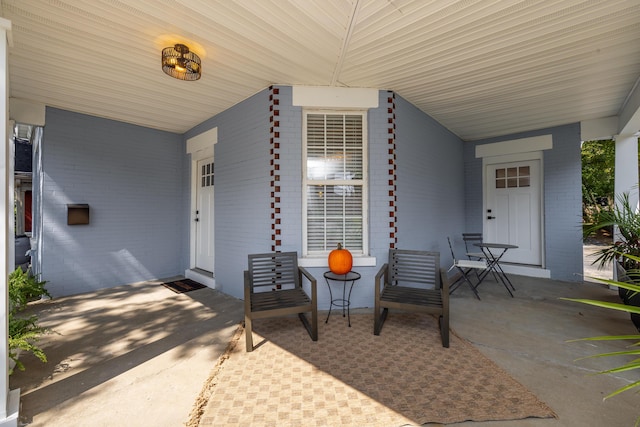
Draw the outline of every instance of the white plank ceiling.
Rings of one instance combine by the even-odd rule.
[[[273,84],[366,87],[394,90],[466,141],[591,119],[618,115],[640,78],[640,0],[179,0],[0,0],[0,14],[12,23],[13,46],[9,49],[10,95],[59,108],[180,133]],[[159,62],[161,49],[182,42],[202,58],[203,78],[193,82],[175,80],[162,72]]]

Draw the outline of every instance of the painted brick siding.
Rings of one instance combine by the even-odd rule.
[[[448,130],[401,97],[396,97],[397,111],[398,191],[398,204],[399,248],[436,251],[440,251],[442,268],[451,266],[451,258],[446,236],[458,237],[464,226],[464,199],[463,142]]]
[[[302,107],[292,106],[292,88],[287,86],[279,86],[280,94],[280,174],[282,221],[282,251],[295,251],[302,255],[302,199],[303,195],[302,180]],[[387,182],[387,170],[386,157],[380,158],[386,153],[387,133],[386,105],[382,104],[387,92],[380,92],[380,107],[369,111],[368,117],[369,157],[369,224],[370,254],[375,255],[388,249],[388,224],[387,188],[380,185]],[[352,295],[352,303],[354,307],[370,307],[373,301],[373,288],[366,285],[373,282],[376,268],[357,268],[362,276]],[[323,274],[329,267],[307,269],[318,281],[318,302],[321,309],[329,309],[330,296]]]
[[[243,272],[247,267],[247,254],[271,252],[271,241],[269,193],[269,110],[268,90],[262,91],[192,129],[185,135],[186,139],[212,128],[218,127],[218,141],[214,148],[215,174],[215,225],[215,268],[216,288],[238,298],[243,298]]]
[[[185,139],[217,126],[218,142],[215,147],[216,178],[215,211],[216,258],[215,262],[216,286],[226,293],[242,299],[242,275],[249,253],[270,252],[272,244],[272,227],[270,199],[270,132],[273,101],[269,99],[274,90],[268,88],[192,129],[185,135]],[[463,197],[462,158],[462,142],[426,115],[401,98],[397,98],[398,176],[408,189],[399,191],[400,242],[404,247],[437,250],[446,248],[446,230],[458,231],[463,225]],[[369,253],[377,259],[376,267],[357,267],[362,276],[352,293],[352,307],[371,307],[373,303],[373,282],[376,271],[387,259],[390,240],[389,215],[389,132],[388,91],[379,91],[380,106],[368,112],[369,198]],[[278,122],[281,229],[279,250],[302,252],[302,108],[292,105],[292,88],[288,86],[275,86],[278,90]],[[308,268],[318,280],[318,308],[329,309],[329,291],[322,275],[327,267]]]
[[[379,91],[379,108],[370,110],[368,116],[368,131],[369,141],[368,150],[369,162],[368,166],[369,176],[369,243],[370,255],[376,257],[377,263],[376,268],[369,272],[366,279],[361,280],[362,283],[372,283],[379,267],[386,262],[391,241],[389,233],[394,233],[393,243],[395,243],[395,229],[390,228],[390,223],[395,223],[395,219],[390,216],[391,211],[396,212],[390,205],[391,197],[388,193],[395,188],[390,186],[388,182],[394,178],[389,172],[391,168],[389,150],[396,146],[395,133],[390,133],[389,128],[393,129],[395,109],[392,105],[396,102],[393,98],[393,92],[385,91]],[[371,306],[373,302],[373,293],[371,297],[365,306]],[[392,145],[388,140],[393,138]],[[393,123],[389,123],[390,116]],[[391,103],[387,102],[391,97]]]
[[[49,290],[55,296],[74,294],[146,280],[173,276],[181,273],[182,254],[185,250],[181,243],[185,230],[181,223],[182,207],[179,202],[182,188],[182,137],[179,135],[47,107],[43,144],[43,233],[42,274]],[[67,208],[68,203],[86,203],[90,205],[90,225],[67,226]]]
[[[300,257],[302,253],[302,199],[303,195],[302,186],[302,107],[292,105],[292,86],[276,86],[280,93],[276,96],[279,101],[279,136],[278,140],[280,144],[279,175],[281,222],[280,228],[282,232],[280,237],[281,243],[280,250],[284,252],[291,251],[297,252]]]
[[[545,249],[545,258],[547,267],[551,272],[551,278],[559,280],[572,281],[582,281],[583,267],[582,224],[581,142],[579,123],[551,129],[553,136],[553,150],[549,150],[544,153],[545,186],[545,239],[547,243]]]
[[[544,224],[545,246],[545,266],[550,272],[552,279],[568,281],[580,281],[583,268],[581,230],[582,219],[581,208],[582,199],[581,190],[580,124],[574,124],[505,136],[465,144],[465,166],[466,230],[482,232],[482,159],[475,158],[475,146],[484,144],[550,134],[553,138],[553,149],[544,151],[543,163],[544,177]]]

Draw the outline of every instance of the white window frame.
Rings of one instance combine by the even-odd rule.
[[[309,253],[307,234],[307,209],[308,205],[307,196],[307,185],[357,185],[362,187],[362,251],[355,251],[348,247],[354,258],[354,265],[375,265],[375,260],[368,257],[369,252],[368,225],[369,210],[368,195],[368,134],[367,130],[368,124],[367,111],[359,110],[334,109],[330,110],[322,109],[303,109],[303,123],[302,138],[303,142],[302,157],[302,217],[303,231],[302,235],[303,243],[302,248],[303,258],[312,259],[322,259],[322,263],[307,262],[302,264],[308,266],[315,266],[326,265],[327,254],[333,249],[329,247],[326,251]],[[307,118],[309,114],[335,115],[358,115],[362,117],[362,180],[309,180],[307,172]]]

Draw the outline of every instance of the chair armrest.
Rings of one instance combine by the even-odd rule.
[[[316,301],[317,297],[317,282],[316,278],[307,271],[304,267],[298,266],[298,270],[301,274],[307,278],[311,285],[311,297],[312,301]],[[302,282],[301,280],[301,284],[302,286]]]
[[[383,286],[387,285],[388,279],[388,263],[384,263],[386,264],[383,264],[378,272],[375,277],[375,300],[379,299],[380,291],[380,280],[384,275]]]

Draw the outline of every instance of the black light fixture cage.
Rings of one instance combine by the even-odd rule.
[[[182,44],[177,44],[172,47],[167,47],[162,50],[162,70],[168,75],[177,79],[191,81],[200,79],[201,75],[201,60],[197,55],[190,51],[186,45]]]

